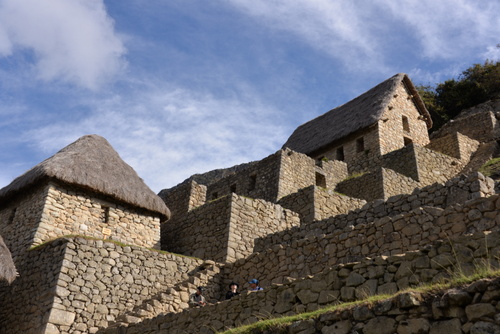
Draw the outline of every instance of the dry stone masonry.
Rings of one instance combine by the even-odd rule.
[[[155,195],[102,137],[96,135],[84,136],[0,189],[0,232],[20,274],[11,284],[0,282],[0,333],[67,334],[102,333],[212,333],[267,318],[293,315],[378,294],[400,294],[380,302],[327,313],[308,320],[295,322],[285,329],[290,333],[471,333],[500,333],[498,292],[498,279],[482,280],[463,288],[433,293],[400,293],[406,288],[448,279],[453,272],[471,273],[482,266],[499,267],[500,243],[500,199],[495,181],[477,172],[477,168],[493,156],[500,131],[497,120],[500,106],[496,100],[467,111],[430,138],[426,132],[433,122],[409,77],[398,73],[355,99],[298,127],[280,150],[261,160],[195,177]],[[189,308],[189,296],[201,285],[209,305],[201,308]],[[244,292],[230,300],[223,300],[229,284],[237,281]],[[246,282],[258,278],[265,290],[248,293]]]

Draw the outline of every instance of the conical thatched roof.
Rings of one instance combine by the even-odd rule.
[[[406,74],[400,73],[383,82],[361,95],[343,105],[331,110],[324,114],[298,127],[283,146],[283,148],[287,147],[295,151],[307,154],[311,154],[327,146],[333,142],[359,130],[366,128],[376,123],[382,116],[388,105],[392,99],[398,85],[403,82],[413,96],[413,100],[426,122],[429,129],[433,125],[429,114],[417,91],[411,81]]]
[[[11,284],[17,276],[17,271],[12,258],[11,254],[9,250],[5,244],[3,239],[0,235],[0,281],[4,280]]]
[[[0,190],[0,202],[5,200],[25,189],[33,186],[45,179],[54,179],[72,185],[76,185],[135,206],[159,213],[166,218],[170,218],[170,212],[163,201],[152,191],[129,165],[124,162],[105,138],[97,135],[86,135],[61,150],[53,156],[45,160],[14,180],[7,186]]]

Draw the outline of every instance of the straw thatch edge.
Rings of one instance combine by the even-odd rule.
[[[160,214],[163,220],[170,218],[170,211],[162,199],[153,192],[137,174],[133,168],[125,163],[104,137],[96,135],[86,135],[64,148],[51,157],[38,164],[0,190],[0,201],[4,203],[21,194],[20,193],[37,185],[44,181],[54,179],[66,184],[77,186],[108,197],[116,199],[122,202]]]
[[[0,280],[4,280],[11,284],[15,279],[18,275],[15,265],[12,259],[12,256],[1,235],[0,236]]]

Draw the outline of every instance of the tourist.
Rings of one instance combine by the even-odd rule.
[[[195,293],[191,294],[189,301],[189,305],[192,307],[199,307],[207,305],[204,297],[203,294],[204,288],[200,286],[201,287],[197,287],[197,291]]]
[[[237,290],[239,287],[238,283],[234,282],[231,282],[229,286],[229,290],[230,289],[226,294],[226,300],[230,299],[235,296],[240,294]]]
[[[263,290],[263,288],[259,286],[259,281],[256,279],[252,279],[252,280],[248,282],[250,286],[249,290],[252,291],[256,291]]]

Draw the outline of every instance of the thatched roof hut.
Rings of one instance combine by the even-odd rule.
[[[426,122],[429,129],[432,125],[432,120],[425,106],[413,84],[406,74],[399,73],[383,82],[361,95],[343,105],[329,111],[308,122],[303,124],[296,129],[283,146],[283,148],[287,147],[295,151],[307,154],[312,154],[318,151],[334,142],[355,132],[366,128],[378,122],[391,101],[398,85],[402,82],[409,91],[413,98],[413,100],[423,118]]]
[[[0,235],[0,281],[6,281],[10,284],[16,278],[18,274],[15,266],[10,252],[8,248],[5,244],[3,239]]]
[[[133,206],[139,207],[160,214],[164,219],[170,217],[170,212],[165,204],[144,182],[137,174],[132,167],[125,163],[105,138],[97,135],[86,135],[61,150],[53,156],[45,160],[14,180],[7,186],[0,190],[0,202],[4,202],[20,193],[44,181],[52,179],[64,183],[86,189],[92,192],[104,195]]]

